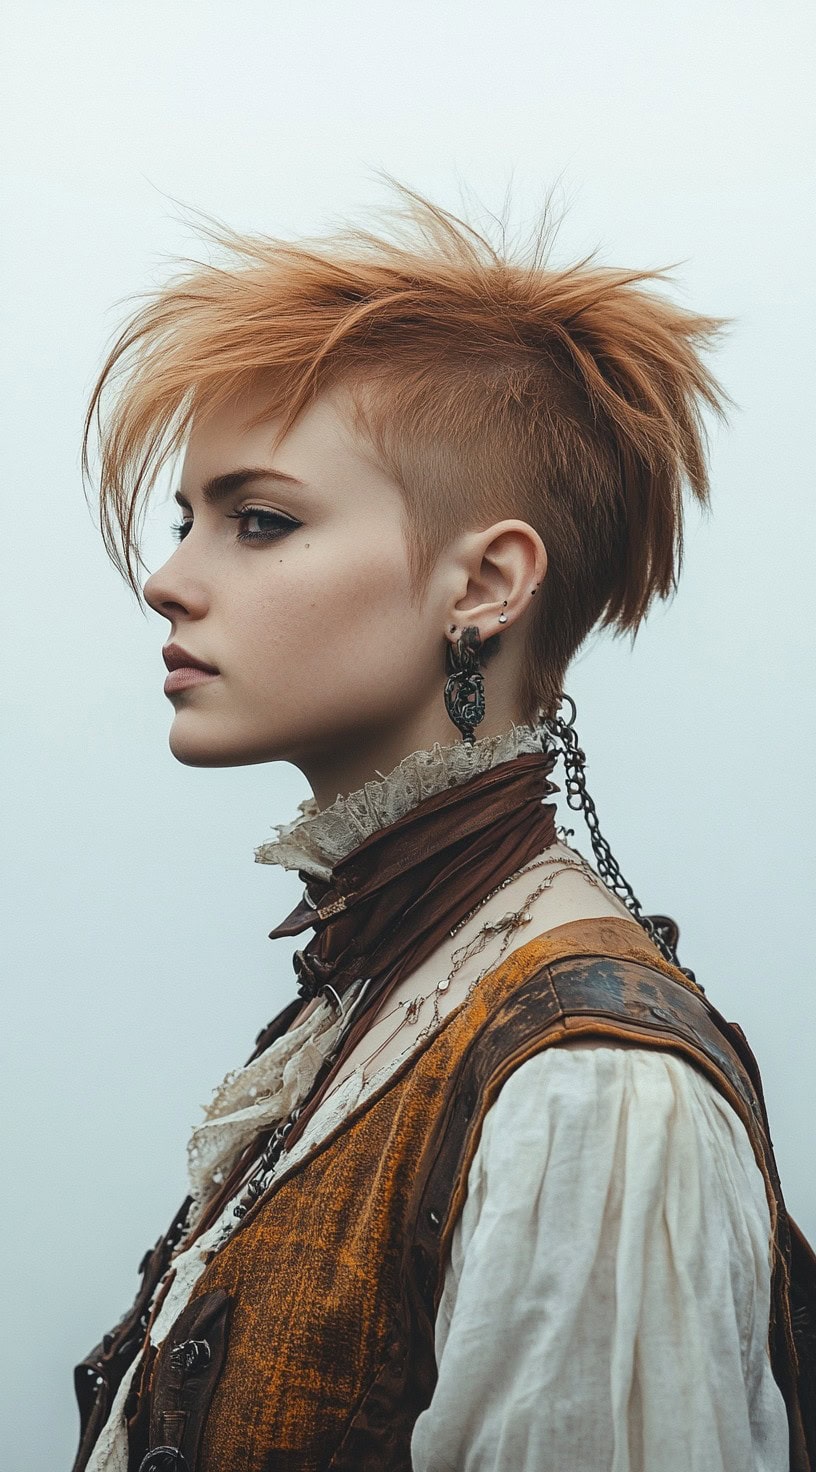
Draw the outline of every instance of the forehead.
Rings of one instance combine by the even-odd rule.
[[[226,475],[246,466],[273,469],[307,484],[335,483],[362,476],[389,480],[375,461],[372,448],[353,426],[350,400],[345,392],[337,389],[322,394],[306,409],[278,444],[281,416],[263,413],[265,402],[261,389],[245,394],[192,421],[184,457],[180,488],[188,498],[212,477]]]

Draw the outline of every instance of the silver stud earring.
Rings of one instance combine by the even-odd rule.
[[[503,612],[498,617],[498,623],[506,623],[507,619],[507,615]],[[503,606],[506,607],[507,605],[507,600],[503,600]]]

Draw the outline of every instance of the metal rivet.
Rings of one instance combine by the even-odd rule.
[[[182,1454],[175,1448],[164,1446],[150,1449],[140,1464],[138,1472],[187,1472],[187,1464]]]
[[[200,1374],[210,1363],[212,1357],[209,1343],[205,1340],[195,1340],[191,1339],[175,1345],[170,1352],[170,1362],[174,1371],[192,1375]]]

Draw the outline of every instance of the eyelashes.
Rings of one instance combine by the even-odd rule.
[[[275,541],[287,532],[296,529],[302,524],[283,515],[260,508],[245,507],[235,512],[227,513],[228,518],[243,521],[256,520],[259,524],[259,529],[254,531],[240,530],[236,533],[236,540],[245,543],[259,543]],[[183,541],[193,524],[192,519],[186,519],[171,525],[171,534],[177,542]]]

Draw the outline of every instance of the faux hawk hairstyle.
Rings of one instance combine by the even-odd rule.
[[[409,568],[414,595],[421,598],[439,553],[465,526],[479,530],[509,516],[525,520],[541,535],[549,563],[530,621],[519,700],[524,721],[555,713],[568,664],[595,625],[634,635],[653,600],[675,590],[683,553],[683,494],[687,485],[701,507],[710,504],[704,412],[723,417],[728,398],[700,356],[727,323],[680,307],[642,285],[667,278],[668,271],[601,268],[590,256],[564,269],[548,264],[553,228],[546,210],[530,246],[519,255],[495,245],[472,225],[392,179],[399,196],[390,232],[347,227],[327,236],[291,240],[239,233],[212,221],[202,231],[228,254],[222,264],[184,261],[186,269],[147,293],[114,342],[92,391],[82,438],[82,476],[90,476],[89,440],[94,421],[99,435],[99,522],[107,553],[140,599],[138,539],[145,502],[164,464],[182,451],[194,418],[261,387],[266,408],[250,422],[281,416],[276,445],[319,392],[339,384],[348,389],[353,421],[403,492]]]

